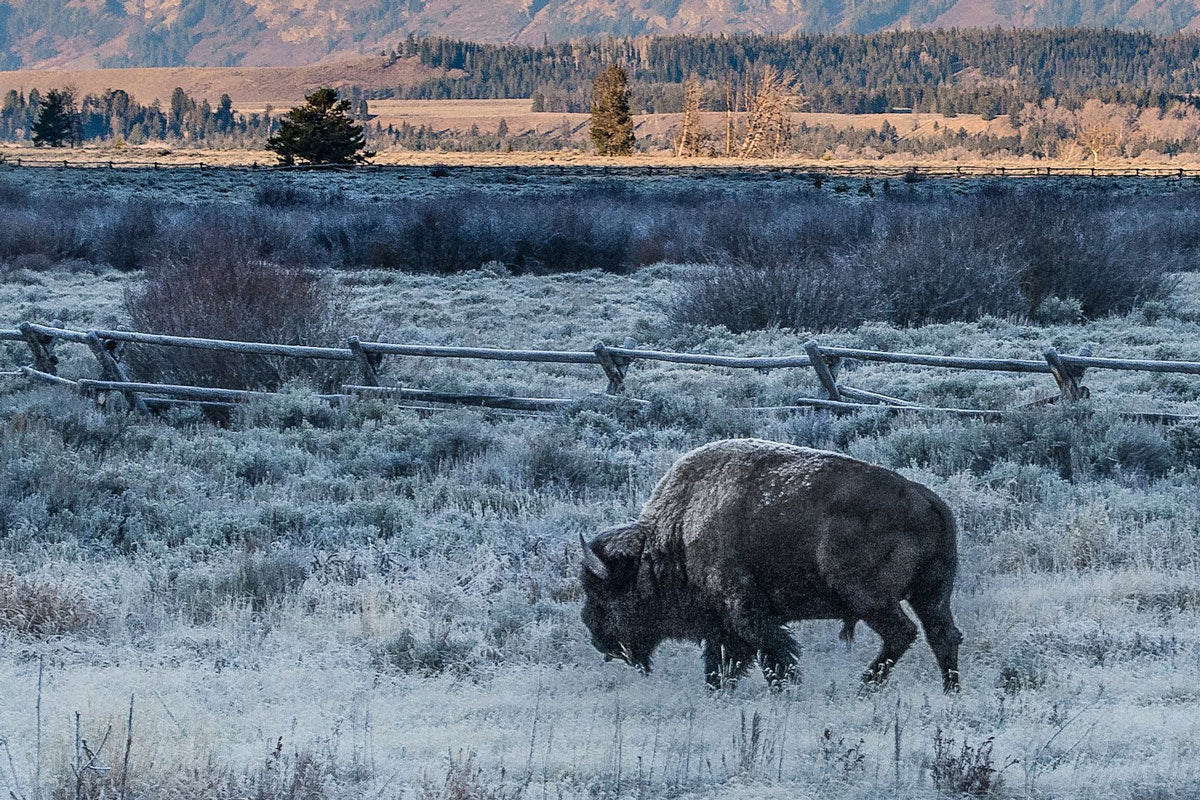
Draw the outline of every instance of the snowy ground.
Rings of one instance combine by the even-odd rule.
[[[998,797],[1192,798],[1200,794],[1200,498],[1200,425],[1146,426],[1118,419],[1115,408],[1200,413],[1200,379],[1129,373],[1089,373],[1097,412],[1088,418],[1039,407],[1002,423],[878,417],[770,416],[729,410],[815,393],[807,371],[737,374],[724,370],[637,365],[628,376],[629,394],[653,401],[651,412],[587,401],[564,415],[529,417],[470,411],[425,414],[370,402],[330,412],[303,390],[251,408],[224,429],[187,413],[147,423],[58,392],[0,378],[0,779],[17,798],[121,796],[142,797],[723,797],[931,797],[993,790]],[[877,645],[865,630],[847,651],[830,623],[799,624],[803,683],[774,696],[757,676],[716,697],[705,689],[694,645],[665,646],[650,678],[599,658],[578,618],[577,537],[635,514],[656,479],[679,453],[712,438],[753,435],[840,450],[897,469],[942,493],[959,517],[963,558],[955,607],[964,634],[962,694],[943,697],[929,650],[919,641],[884,688],[864,692],[855,678]],[[663,308],[691,268],[662,265],[632,273],[507,278],[476,271],[443,278],[368,271],[331,276],[350,290],[356,315],[373,334],[395,341],[573,348],[632,335],[650,347],[751,355],[800,352],[806,331],[747,334],[670,327]],[[1053,327],[999,319],[900,330],[879,324],[821,337],[823,341],[912,351],[1035,358],[1048,343],[1063,351],[1200,360],[1195,281],[1186,281],[1175,302],[1154,312]],[[0,322],[59,319],[77,326],[121,322],[123,293],[136,273],[0,270]],[[1055,393],[1049,377],[957,373],[881,365],[846,368],[845,383],[925,402],[1007,408]],[[598,369],[391,359],[384,376],[406,385],[584,397],[604,387]],[[90,354],[64,346],[63,375],[91,375]],[[74,776],[76,718],[94,766]],[[15,344],[4,348],[4,365],[24,362]],[[135,717],[125,769],[131,695]]]

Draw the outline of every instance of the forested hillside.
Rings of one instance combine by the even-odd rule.
[[[637,111],[672,112],[682,109],[682,81],[696,77],[706,84],[706,108],[724,110],[728,81],[766,64],[795,75],[802,110],[844,113],[875,113],[897,108],[993,116],[1020,111],[1026,104],[1051,99],[1073,108],[1090,98],[1163,109],[1173,100],[1190,100],[1200,81],[1200,35],[1186,34],[1159,35],[1113,31],[979,30],[889,32],[867,35],[808,34],[783,37],[754,35],[587,40],[538,46],[497,46],[442,39],[407,38],[395,51],[396,57],[416,57],[427,67],[454,72],[374,95],[429,99],[531,97],[536,111],[587,111],[592,80],[609,62],[627,63],[632,73]]]
[[[864,33],[896,29],[1104,27],[1165,33],[1192,28],[1200,21],[1199,0],[1165,0],[1153,3],[1041,0],[1018,4],[1002,0],[878,0],[868,3],[845,0],[490,0],[465,3],[460,0],[0,0],[0,69],[165,66],[297,65],[361,54],[376,54],[407,35],[448,37],[495,43],[556,43],[579,37],[819,32]]]

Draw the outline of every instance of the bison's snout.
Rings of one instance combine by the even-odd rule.
[[[619,660],[633,667],[646,674],[651,673],[651,663],[649,655],[638,650],[623,642],[611,647],[607,647],[602,643],[593,638],[593,646],[603,654],[603,658],[606,663]]]

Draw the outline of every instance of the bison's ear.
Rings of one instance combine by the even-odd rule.
[[[583,567],[585,574],[593,577],[601,582],[606,582],[609,578],[609,569],[591,546],[587,542],[580,533],[580,540],[583,552]]]

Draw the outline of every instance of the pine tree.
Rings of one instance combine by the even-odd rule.
[[[277,154],[282,165],[293,165],[299,159],[311,164],[351,164],[362,163],[375,154],[365,150],[365,140],[362,126],[355,124],[349,115],[351,104],[349,100],[339,100],[335,89],[323,88],[305,96],[306,104],[290,109],[281,120],[279,131],[268,139],[267,148]]]
[[[78,118],[72,93],[67,90],[51,90],[43,97],[39,98],[38,103],[39,108],[38,115],[32,126],[32,138],[35,146],[61,147],[68,144],[74,145],[77,138]]]
[[[599,155],[623,156],[632,154],[634,145],[633,125],[629,103],[628,75],[625,69],[618,65],[612,65],[597,77],[594,84],[590,128],[590,135]]]

